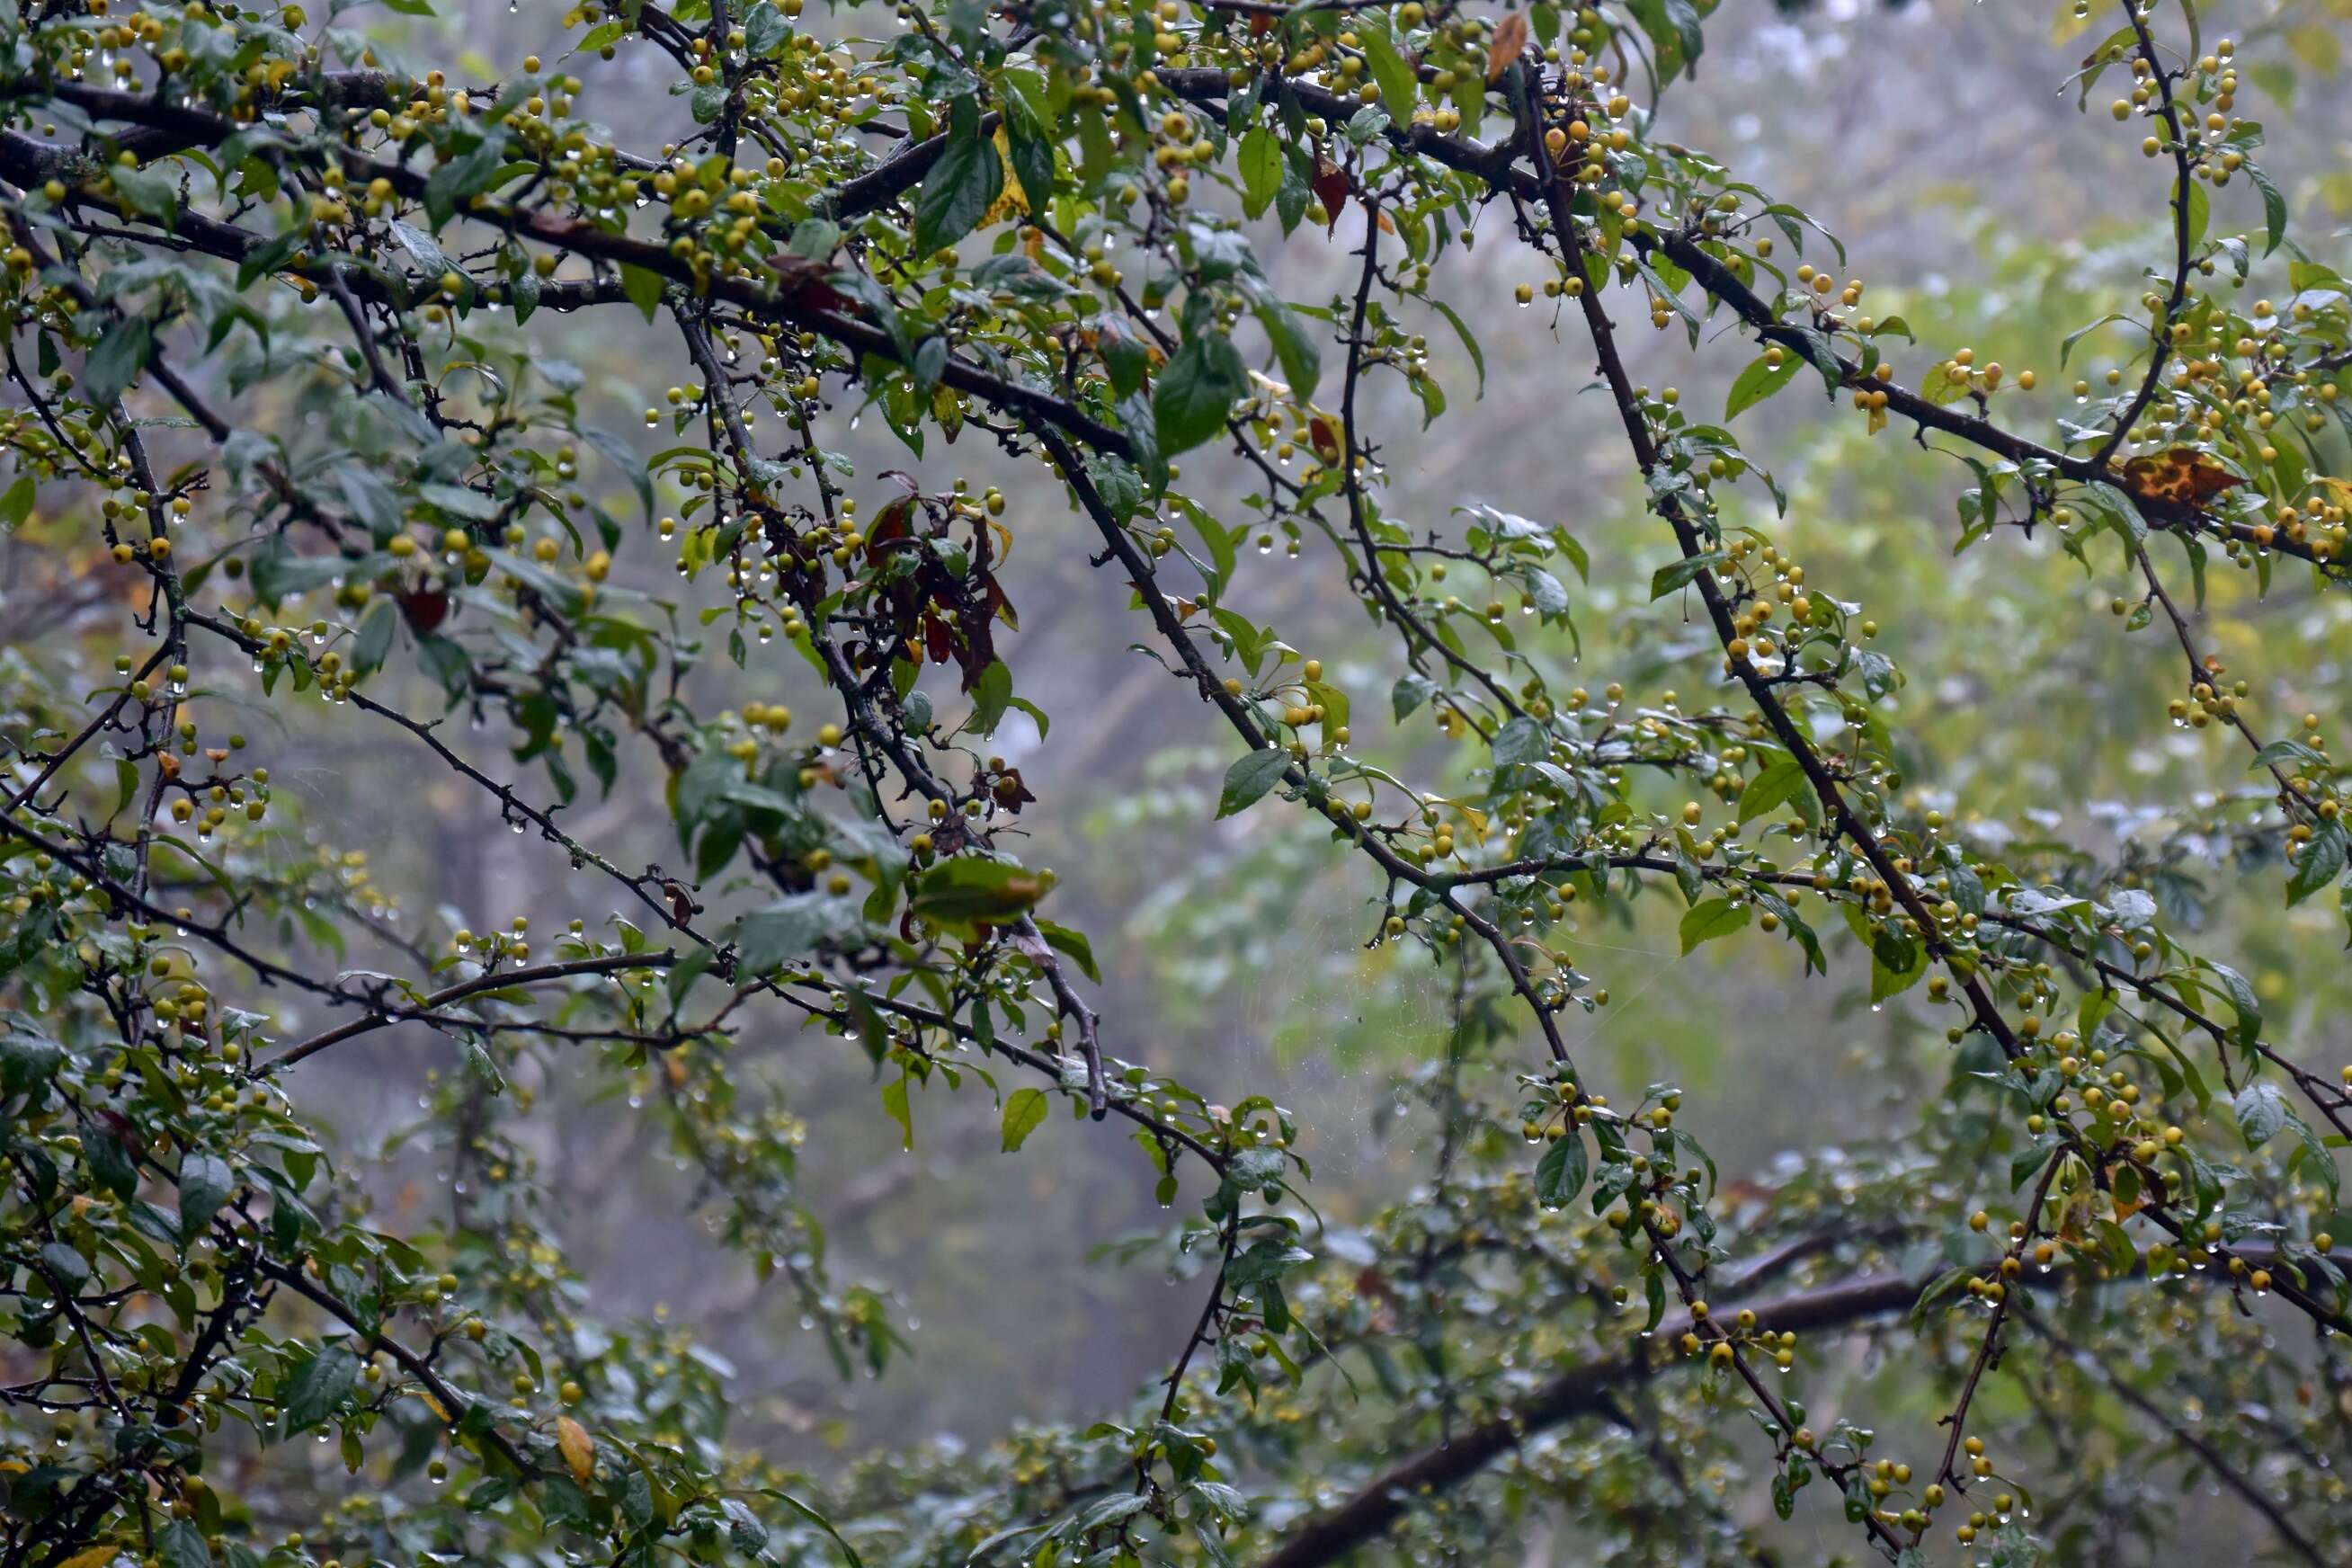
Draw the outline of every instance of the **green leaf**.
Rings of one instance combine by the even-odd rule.
[[[580,587],[534,561],[513,552],[494,549],[484,552],[498,569],[567,614],[577,613],[582,606],[583,598]],[[421,487],[428,491],[434,487]]]
[[[659,273],[625,262],[621,265],[622,286],[625,297],[639,309],[648,322],[655,319],[658,311],[667,281]]]
[[[314,556],[297,555],[286,545],[284,534],[269,535],[251,557],[248,574],[256,598],[273,608],[285,597],[307,593],[343,578],[363,582],[392,563],[389,554],[379,554],[352,558],[331,553]]]
[[[1580,1132],[1572,1124],[1547,1150],[1537,1167],[1536,1181],[1538,1202],[1547,1208],[1559,1209],[1574,1200],[1586,1182],[1590,1163]]]
[[[1659,568],[1654,574],[1650,597],[1653,603],[1681,589],[1720,563],[1723,558],[1719,552],[1709,551],[1677,560]]]
[[[0,1095],[18,1095],[54,1076],[66,1058],[62,1047],[42,1037],[11,1028],[0,1034]]]
[[[1003,165],[992,139],[981,136],[975,130],[953,137],[923,181],[914,201],[916,251],[924,254],[951,246],[971,232],[1003,192]]]
[[[2347,865],[2347,837],[2339,819],[2323,822],[2315,834],[2305,846],[2287,885],[2286,902],[2291,907],[2334,882]]]
[[[360,1359],[349,1349],[337,1345],[321,1347],[296,1373],[281,1411],[281,1435],[289,1436],[320,1425],[338,1407],[352,1387],[361,1368]]]
[[[1038,920],[1034,922],[1049,945],[1072,959],[1091,982],[1100,984],[1101,975],[1089,940],[1084,933],[1049,921]]]
[[[1295,398],[1303,403],[1311,398],[1320,380],[1320,347],[1302,327],[1298,318],[1286,305],[1276,300],[1264,299],[1254,306],[1259,321],[1266,332]]]
[[[1556,576],[1542,568],[1529,566],[1521,576],[1528,594],[1528,601],[1546,623],[1567,619],[1572,607],[1566,588]],[[1570,560],[1577,560],[1581,554],[1580,549]]]
[[[1686,955],[1706,942],[1736,932],[1748,925],[1751,918],[1751,909],[1746,904],[1735,904],[1724,898],[1713,898],[1692,906],[1681,918],[1679,931],[1682,952]]]
[[[1381,106],[1394,123],[1401,125],[1410,122],[1418,89],[1414,72],[1388,37],[1384,26],[1369,22],[1358,29],[1360,41],[1372,77],[1381,90]]]
[[[1821,331],[1809,327],[1792,328],[1801,351],[1825,379],[1827,395],[1833,397],[1843,383],[1843,369],[1832,344]]]
[[[1248,392],[1247,369],[1237,348],[1224,335],[1203,335],[1188,339],[1163,369],[1153,390],[1153,413],[1160,455],[1167,458],[1202,444],[1224,429],[1233,403]]]
[[[1041,742],[1050,733],[1051,717],[1045,710],[1028,700],[1016,695],[1011,700],[1013,707],[1025,713],[1035,725]]]
[[[739,969],[746,973],[761,973],[830,940],[859,936],[864,929],[855,902],[849,899],[811,892],[793,895],[746,915],[738,921],[733,932]]]
[[[1507,721],[1496,731],[1492,743],[1493,761],[1496,768],[1543,762],[1549,754],[1549,738],[1540,722],[1528,715],[1519,715]]]
[[[1972,1277],[1977,1266],[1965,1264],[1952,1267],[1940,1274],[1925,1288],[1914,1303],[1910,1314],[1911,1324],[1916,1330],[1925,1324],[1929,1309],[1938,1301],[1959,1289],[1965,1280]]]
[[[427,217],[437,233],[459,212],[468,206],[470,198],[493,184],[507,161],[506,136],[501,131],[488,136],[466,153],[437,166],[428,178],[423,197]]]
[[[688,994],[696,981],[709,970],[717,956],[713,949],[698,946],[690,946],[671,969],[666,983],[666,992],[673,1007]]]
[[[2326,769],[2333,765],[2326,754],[2299,741],[2284,739],[2270,742],[2260,748],[2249,763],[2249,772],[2285,764]]]
[[[37,487],[31,474],[23,474],[0,498],[0,531],[13,531],[21,525],[30,513],[37,498]]]
[[[994,733],[1013,699],[1013,678],[1008,667],[999,658],[983,668],[972,689],[973,710],[963,728],[984,737]]]
[[[1273,133],[1262,125],[1244,132],[1237,149],[1236,164],[1243,186],[1244,213],[1253,220],[1264,215],[1281,187],[1285,160],[1280,144]]]
[[[1883,930],[1872,947],[1873,961],[1871,999],[1874,1005],[1909,989],[1924,976],[1928,963],[1924,947]]]
[[[1747,783],[1739,796],[1737,821],[1742,825],[1784,804],[1793,804],[1800,816],[1811,825],[1818,825],[1820,804],[1802,766],[1795,757],[1783,757]]]
[[[801,221],[793,228],[788,244],[790,254],[818,260],[828,259],[841,243],[842,235],[838,226],[824,217],[810,217]]]
[[[2101,327],[2116,321],[2128,321],[2130,318],[2116,312],[2111,312],[2067,334],[2062,341],[2059,364],[2062,369],[2065,367],[2073,349],[2082,339]]]
[[[2137,1258],[2137,1249],[2126,1233],[2112,1220],[2103,1218],[2096,1223],[2097,1255],[2116,1278],[2128,1277]]]
[[[1144,384],[1150,363],[1150,353],[1144,339],[1114,318],[1104,318],[1097,343],[1116,396],[1124,398],[1138,391]]]
[[[180,1233],[184,1241],[202,1234],[235,1187],[235,1178],[226,1162],[210,1153],[191,1153],[184,1159],[178,1174],[181,1215]]]
[[[1454,308],[1433,297],[1429,301],[1450,323],[1471,358],[1477,378],[1477,396],[1482,399],[1486,382],[1486,365],[1479,343]]]
[[[2261,192],[2264,208],[2266,229],[2265,256],[2274,251],[2284,239],[2288,214],[2284,197],[2269,175],[2250,161],[2243,169]]]
[[[909,913],[964,940],[971,940],[978,926],[1010,923],[1038,902],[1046,889],[1037,875],[1007,862],[961,855],[944,861],[924,874],[909,902]]]
[[[850,1568],[864,1568],[858,1554],[841,1535],[825,1517],[809,1505],[790,1494],[772,1489],[765,1489],[763,1494],[780,1502],[823,1531],[838,1547]]]
[[[1091,1503],[1079,1512],[1072,1528],[1073,1534],[1079,1535],[1105,1528],[1140,1512],[1151,1500],[1148,1496],[1135,1493],[1116,1493],[1111,1496]]]
[[[2250,1047],[2260,1039],[2263,1014],[2259,999],[2251,984],[2243,974],[2231,967],[2215,962],[2204,961],[2201,965],[2219,977],[2237,1016],[2237,1041],[2243,1047]]]
[[[2134,500],[2126,491],[2104,481],[2095,481],[2083,487],[2076,499],[2079,503],[2104,516],[2121,531],[2129,542],[2137,544],[2145,540],[2148,528]]]
[[[1010,160],[1013,176],[1025,196],[1030,193],[1052,193],[1055,168],[1054,141],[1050,134],[1035,123],[1026,112],[1007,113],[1003,122],[1007,141],[1006,153]],[[1013,103],[1022,101],[1015,96]]]
[[[193,1520],[174,1519],[163,1528],[156,1536],[156,1554],[164,1568],[211,1568],[212,1559],[204,1532]]]
[[[1795,356],[1783,353],[1777,366],[1767,358],[1759,358],[1748,365],[1735,381],[1728,395],[1725,416],[1726,422],[1769,396],[1794,377],[1801,362]]]
[[[77,1248],[62,1241],[49,1241],[38,1248],[40,1260],[51,1279],[52,1287],[71,1294],[89,1278],[91,1271],[89,1262]]]
[[[903,1071],[898,1078],[884,1087],[881,1092],[882,1104],[886,1113],[902,1129],[902,1149],[911,1151],[914,1143],[909,1095],[909,1077]]]
[[[376,599],[362,617],[352,656],[352,668],[362,673],[369,672],[382,666],[392,646],[398,616],[394,601],[387,597]]]
[[[236,287],[240,291],[250,287],[255,280],[281,268],[308,244],[310,234],[308,228],[297,228],[271,238],[247,251],[236,272]],[[392,226],[396,229],[405,226],[395,223]]]
[[[1703,51],[1704,39],[1698,13],[1690,0],[1631,0],[1627,8],[1649,36],[1656,51],[1658,77],[1662,82],[1671,80],[1678,73],[1691,70]]]
[[[2249,772],[2284,764],[2325,768],[2332,766],[2329,759],[2316,749],[2299,741],[2284,739],[2269,742],[2259,749],[2249,764]]]
[[[1032,1087],[1018,1089],[1005,1100],[1002,1120],[1002,1152],[1019,1152],[1030,1134],[1045,1121],[1050,1108],[1047,1095],[1041,1089]]]
[[[2249,1150],[2259,1149],[2287,1124],[2287,1110],[2281,1089],[2272,1083],[2250,1084],[2237,1094],[2233,1107],[2243,1137]]]
[[[651,522],[656,511],[656,500],[653,483],[646,464],[627,444],[608,431],[593,427],[583,427],[579,434],[627,480],[640,501],[646,521]]]
[[[1424,375],[1412,382],[1412,387],[1422,403],[1424,416],[1423,428],[1426,430],[1446,409],[1446,401],[1443,386],[1435,378]]]
[[[88,353],[80,392],[87,400],[101,407],[114,404],[137,377],[148,361],[152,348],[152,324],[142,316],[131,316],[113,322]]]
[[[1268,748],[1251,752],[1232,764],[1224,775],[1217,817],[1221,819],[1244,810],[1269,793],[1281,779],[1289,762],[1289,752],[1280,748]]]
[[[167,229],[174,225],[178,208],[178,181],[172,168],[153,165],[139,169],[118,164],[107,171],[114,191],[131,210],[158,219]]]
[[[121,1137],[89,1124],[84,1124],[84,1156],[92,1173],[103,1185],[120,1197],[129,1199],[135,1191],[139,1181],[138,1170]]]
[[[773,53],[789,30],[789,25],[777,6],[769,0],[760,0],[743,18],[747,53],[755,58],[764,57]]]

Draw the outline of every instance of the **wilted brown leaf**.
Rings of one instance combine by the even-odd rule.
[[[1327,211],[1330,231],[1335,231],[1339,218],[1353,186],[1345,170],[1338,165],[1319,158],[1318,173],[1309,186]]]
[[[1498,26],[1488,46],[1486,77],[1489,82],[1496,81],[1522,53],[1528,41],[1529,30],[1525,14],[1512,11]]]

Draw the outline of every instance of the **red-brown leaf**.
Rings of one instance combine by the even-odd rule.
[[[1529,32],[1528,24],[1523,12],[1511,12],[1498,26],[1489,44],[1487,52],[1486,79],[1490,83],[1497,79],[1516,61],[1526,47]]]

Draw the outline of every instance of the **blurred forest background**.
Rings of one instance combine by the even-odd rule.
[[[776,1019],[738,1062],[810,1129],[803,1177],[841,1272],[888,1289],[914,1352],[882,1379],[842,1381],[822,1345],[698,1224],[696,1179],[651,1122],[548,1076],[522,1122],[564,1207],[553,1221],[609,1313],[658,1310],[696,1326],[736,1368],[743,1437],[820,1470],[885,1445],[985,1442],[1024,1421],[1097,1415],[1163,1369],[1199,1292],[1171,1288],[1164,1230],[1129,1144],[1049,1124],[1020,1161],[998,1155],[998,1122],[983,1099],[915,1106],[916,1149],[902,1154],[860,1058]],[[1055,720],[1048,740],[1016,715],[998,736],[1037,795],[1025,856],[1060,870],[1055,918],[1094,931],[1118,1055],[1180,1069],[1213,1095],[1265,1090],[1301,1112],[1321,1212],[1340,1227],[1426,1177],[1429,1127],[1402,1109],[1391,1078],[1443,1047],[1446,980],[1409,945],[1366,952],[1372,890],[1345,856],[1269,811],[1210,825],[1230,746],[1207,710],[1131,645],[1142,633],[1113,574],[1091,569],[1082,526],[972,434],[917,461],[875,417],[853,441],[861,495],[888,468],[1005,485],[1016,545],[1005,577],[1022,627],[1004,655]],[[2095,331],[2060,369],[2060,341],[2138,292],[2168,186],[2095,92],[2086,115],[2063,83],[2091,40],[2067,0],[1829,0],[1795,10],[1736,0],[1716,13],[1696,79],[1666,96],[1664,135],[1712,153],[1842,237],[1876,314],[1905,316],[1921,342],[1895,355],[1906,380],[1963,344],[2040,380],[2007,423],[2047,419],[2125,346]],[[2110,616],[2114,560],[2092,574],[2044,542],[2006,537],[1946,562],[1920,536],[1953,542],[1967,467],[1894,429],[1868,438],[1849,409],[1790,395],[1741,417],[1791,496],[1780,541],[1864,599],[1899,664],[1936,677],[1906,691],[1890,722],[1963,814],[2073,798],[2110,835],[2130,833],[2138,804],[2242,784],[2242,757],[2185,731],[2145,741],[2169,663]],[[1581,334],[1512,300],[1528,252],[1501,244],[1486,278],[1452,290],[1484,352],[1484,401],[1422,443],[1402,382],[1373,418],[1395,479],[1390,514],[1432,521],[1478,501],[1573,526],[1593,558],[1575,610],[1584,642],[1545,635],[1537,655],[1570,681],[1650,700],[1713,669],[1713,642],[1647,586],[1668,547],[1631,486]],[[1664,902],[1633,925],[1586,924],[1577,952],[1612,1005],[1567,1021],[1577,1058],[1612,1084],[1675,1078],[1726,1174],[1769,1184],[1780,1152],[1866,1138],[1874,1078],[1891,1129],[1909,1116],[1895,1100],[1947,1070],[1941,1032],[1832,983],[1801,984],[1776,943],[1720,943],[1678,959]],[[271,735],[279,801],[298,796],[312,839],[351,857],[399,907],[393,931],[432,947],[458,926],[607,919],[604,895],[446,775],[416,785],[401,736],[319,712],[311,733]],[[2239,38],[2272,145],[2264,156],[2323,261],[2352,264],[2352,0],[2212,6],[2206,34]],[[1391,731],[1385,643],[1336,575],[1276,536],[1251,605],[1358,693],[1357,744],[1428,774],[1451,751],[1423,715]],[[395,1137],[457,1047],[425,1031],[394,1027],[320,1066],[300,1094],[379,1163],[388,1225],[452,1200]],[[2352,602],[2293,584],[2261,601],[2249,575],[2216,571],[2209,639],[2280,685],[2261,694],[2273,711],[2342,715]],[[2226,952],[2268,992],[2291,964],[2311,979],[2276,1027],[2315,1063],[2352,1059],[2339,914],[2318,900]],[[72,668],[117,622],[61,555],[0,545],[0,657]],[[560,37],[551,0],[448,0],[439,19],[381,18],[393,58],[454,59],[483,78]],[[599,314],[594,334],[541,331],[585,374],[593,422],[664,446],[643,416],[692,374]],[[680,861],[645,756],[566,820],[620,860]],[[1693,355],[1679,332],[1637,335],[1635,373],[1714,415],[1749,353],[1716,321]],[[568,65],[646,128],[690,123],[643,45]],[[782,645],[744,678],[716,660],[699,673],[720,700],[782,701],[820,717],[808,671]],[[1267,245],[1286,298],[1314,300],[1352,265],[1339,247]],[[1456,408],[1481,386],[1460,341],[1433,314],[1425,331]],[[1211,447],[1187,459],[1186,486],[1206,496],[1243,478]],[[2215,226],[2260,229],[2253,189],[2217,192]],[[2216,887],[2209,922],[2227,929],[2235,894]]]

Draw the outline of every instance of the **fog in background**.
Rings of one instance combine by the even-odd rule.
[[[591,1102],[556,1063],[520,1134],[537,1145],[560,1203],[560,1237],[608,1313],[661,1310],[698,1327],[739,1371],[745,1431],[804,1464],[935,1436],[982,1442],[1017,1421],[1104,1414],[1163,1369],[1199,1306],[1199,1286],[1170,1283],[1157,1254],[1131,1264],[1096,1256],[1108,1243],[1165,1229],[1140,1152],[1121,1137],[1052,1121],[1018,1157],[999,1154],[997,1116],[983,1094],[919,1094],[916,1151],[901,1154],[860,1051],[771,1016],[746,1031],[744,1068],[771,1077],[808,1125],[807,1186],[830,1227],[835,1269],[887,1285],[914,1333],[916,1357],[879,1382],[841,1382],[782,1287],[765,1289],[708,1237],[694,1181],[621,1100]],[[1054,717],[1048,742],[1015,715],[995,741],[1037,794],[1018,853],[1062,874],[1046,912],[1094,934],[1107,1050],[1174,1069],[1217,1100],[1265,1089],[1300,1115],[1318,1205],[1337,1219],[1366,1214],[1423,1174],[1427,1125],[1397,1115],[1387,1070],[1443,1041],[1447,986],[1427,964],[1365,953],[1377,888],[1279,803],[1213,826],[1215,786],[1233,742],[1183,686],[1129,646],[1150,634],[1053,489],[970,435],[918,462],[872,417],[847,442],[866,496],[886,468],[1004,486],[1015,545],[1004,579],[1022,622],[1004,647],[1023,694]],[[2049,3],[1829,4],[1790,19],[1759,0],[1731,0],[1714,17],[1696,79],[1668,93],[1658,134],[1708,151],[1842,236],[1875,305],[1969,289],[1997,316],[2034,286],[2003,271],[2011,246],[2072,239],[2125,309],[2168,186],[2128,128],[2057,89],[2092,35],[2053,46]],[[1593,552],[1591,589],[1573,584],[1584,655],[1547,636],[1539,657],[1578,680],[1702,698],[1706,668],[1671,606],[1643,602],[1665,542],[1641,514],[1580,330],[1511,302],[1515,284],[1539,280],[1523,247],[1500,242],[1441,265],[1486,356],[1485,399],[1460,344],[1433,313],[1424,327],[1454,408],[1429,433],[1401,383],[1378,384],[1371,423],[1391,469],[1388,513],[1432,525],[1472,500],[1574,524]],[[1615,1004],[1570,1038],[1592,1077],[1617,1088],[1672,1076],[1688,1086],[1682,1122],[1708,1142],[1727,1177],[1764,1169],[1777,1152],[1901,1125],[1913,1112],[1874,1065],[1929,1058],[1924,1031],[1855,1005],[1847,975],[1801,985],[1775,943],[1733,943],[1675,960],[1669,915],[1573,944]],[[402,894],[409,931],[531,917],[538,932],[617,913],[609,883],[571,874],[559,849],[501,826],[483,795],[422,766],[407,738],[341,710],[296,718],[307,732],[266,740],[280,792],[299,794],[322,839],[369,854],[377,882]],[[1948,550],[1965,468],[1882,436],[1879,461],[1905,466],[1914,514],[1862,508],[1837,472],[1802,471],[1815,432],[1847,411],[1792,394],[1741,421],[1750,448],[1807,479],[1782,537],[1896,596],[1935,578],[1902,575],[1893,558]],[[1357,700],[1359,742],[1417,782],[1440,777],[1453,752],[1418,728],[1408,745],[1385,733],[1393,649],[1369,628],[1326,550],[1309,539],[1298,559],[1244,557],[1242,605],[1330,664]],[[1966,645],[1957,688],[1914,687],[1897,724],[1997,723],[1990,702],[2032,703],[2039,679],[2082,681],[2126,659],[2087,621],[2080,663],[1993,690],[1966,670],[1997,667],[2001,620],[2076,605],[2084,583],[2052,573],[1969,631],[1953,602],[1885,603],[1884,619],[1918,616],[1917,643],[1889,649],[1925,672]],[[303,1068],[293,1092],[365,1148],[412,1115],[426,1071],[457,1067],[452,1043],[415,1027],[391,1029]],[[586,370],[600,424],[659,446],[641,415],[691,368],[600,311],[593,321],[533,323],[541,342]],[[2271,104],[2273,166],[2315,244],[2333,228],[2320,182],[2345,168],[2352,92],[2306,71],[2296,121]],[[488,77],[530,51],[557,58],[554,0],[481,0],[462,16],[413,24],[406,64],[451,58]],[[579,64],[585,106],[641,151],[690,128],[664,58],[645,47]],[[566,812],[566,828],[621,864],[680,864],[651,753],[638,751],[611,798]],[[1752,350],[1718,319],[1694,356],[1681,332],[1650,333],[1630,296],[1614,304],[1642,380],[1679,385],[1711,417]],[[705,698],[788,701],[813,724],[825,714],[800,658],[778,642],[739,674],[719,658],[696,678]],[[1313,302],[1354,268],[1344,245],[1281,247],[1269,222],[1255,236],[1280,288]],[[428,1163],[394,1152],[381,1167],[387,1216],[447,1212]],[[1187,458],[1184,486],[1208,504],[1241,493],[1239,464],[1208,447]],[[522,772],[456,715],[453,741],[507,773]],[[1958,342],[1934,341],[1895,352],[1906,380]],[[1997,582],[2003,562],[1954,566],[1949,592]],[[948,716],[961,701],[937,669],[924,679]],[[2248,207],[2216,201],[2216,224],[2257,225]],[[662,553],[639,538],[622,553],[640,570]],[[550,798],[536,767],[521,774],[527,797]],[[2054,781],[2012,776],[2020,798]],[[2145,766],[2116,761],[2116,789]]]

